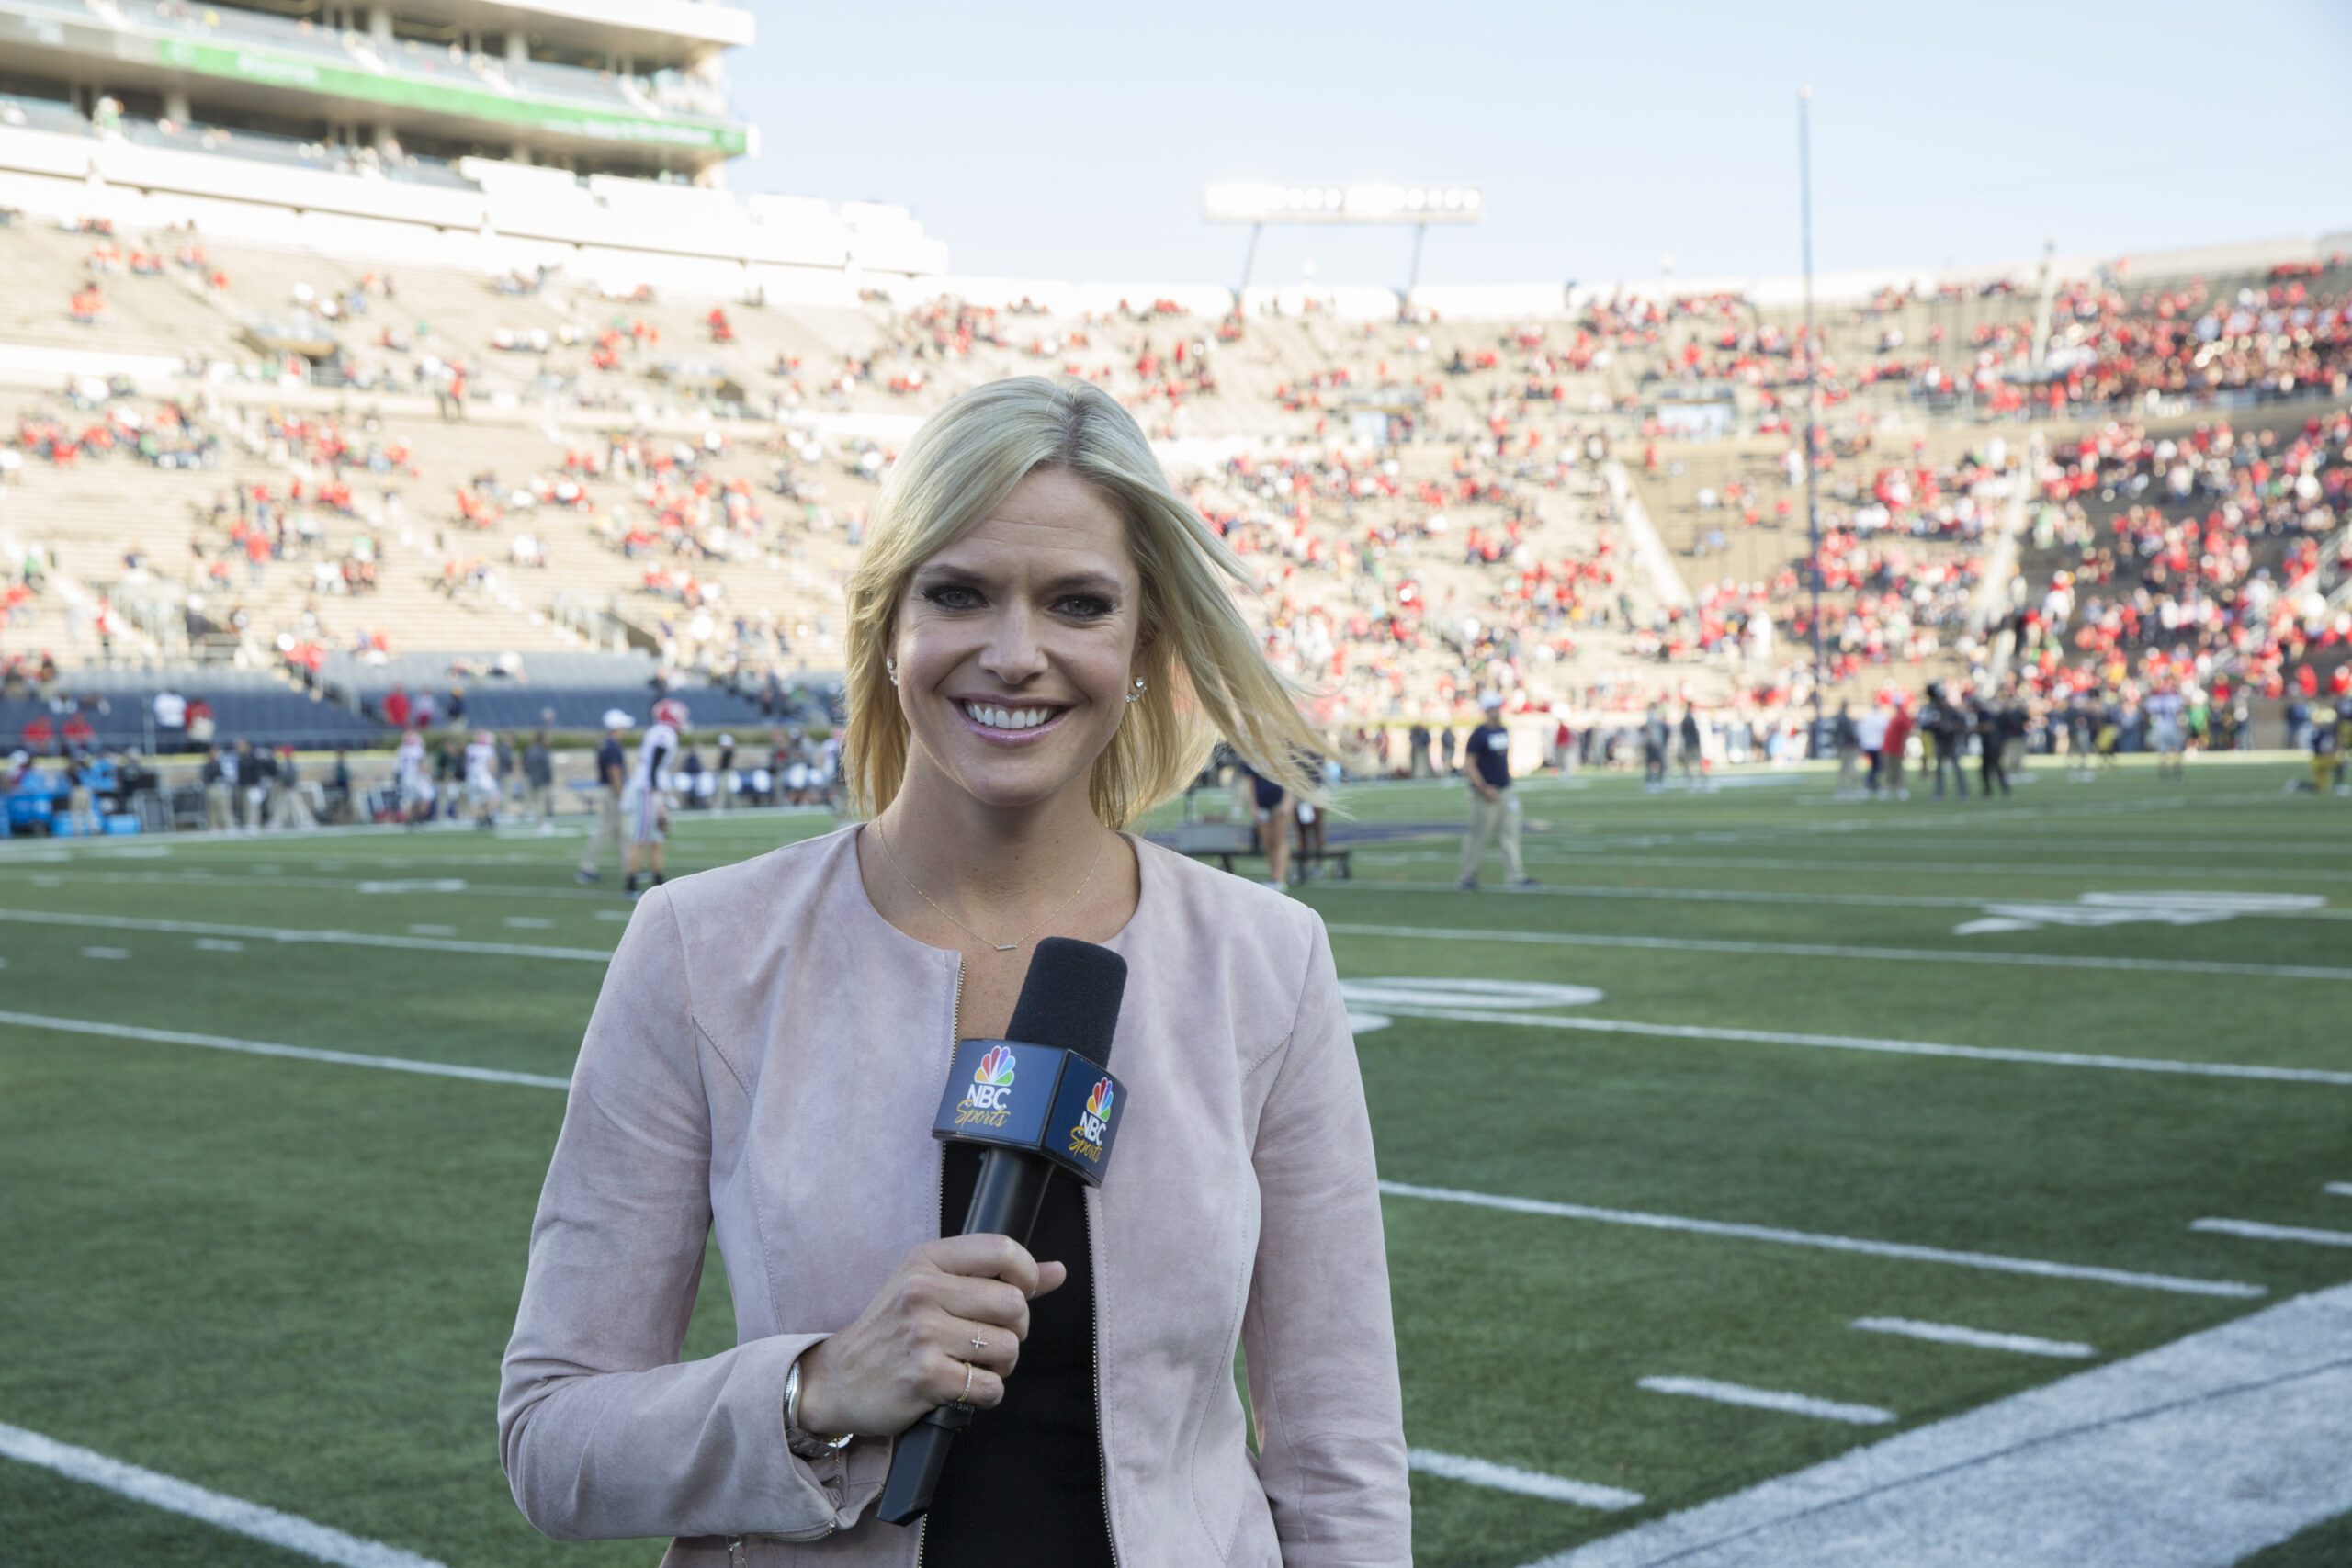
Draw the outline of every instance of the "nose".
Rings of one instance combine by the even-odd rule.
[[[1018,598],[1003,606],[993,619],[988,642],[979,654],[979,665],[991,677],[1008,685],[1019,685],[1045,672],[1047,663],[1038,637],[1035,610]]]

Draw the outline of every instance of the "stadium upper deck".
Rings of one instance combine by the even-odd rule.
[[[33,101],[70,104],[104,130],[130,121],[162,137],[241,131],[369,152],[396,165],[420,153],[443,162],[482,155],[588,173],[710,178],[723,161],[750,149],[751,130],[728,118],[720,52],[752,40],[751,15],[703,0],[654,0],[624,7],[604,0],[414,0],[343,6],[314,0],[267,0],[193,7],[180,0],[0,0],[0,49],[8,63],[0,88]]]

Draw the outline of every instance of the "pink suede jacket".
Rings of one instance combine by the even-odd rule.
[[[865,1517],[888,1466],[890,1440],[860,1437],[841,1457],[805,1461],[786,1450],[780,1414],[786,1372],[805,1348],[854,1321],[910,1247],[939,1234],[941,1152],[928,1133],[951,1061],[961,957],[910,940],[881,919],[862,888],[851,829],[659,887],[643,898],[612,962],[584,1040],[530,1242],[529,1268],[498,1401],[503,1461],[518,1506],[537,1528],[560,1539],[673,1536],[669,1566],[918,1563],[921,1534]],[[1374,1152],[1351,1038],[1321,920],[1303,905],[1140,841],[1141,902],[1112,946],[1131,966],[1113,1059],[1133,1103],[1104,1185],[1086,1194],[1094,1275],[1102,1454],[1112,1538],[1122,1568],[1404,1568],[1411,1560],[1407,1463]],[[740,1343],[707,1360],[677,1360],[712,1232],[732,1291]],[[1252,1456],[1231,1371],[1237,1337],[1244,1347],[1264,1452]]]

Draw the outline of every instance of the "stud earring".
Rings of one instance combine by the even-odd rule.
[[[1125,694],[1125,701],[1131,704],[1138,700],[1147,689],[1147,683],[1144,678],[1136,677],[1134,682],[1134,690]]]
[[[899,677],[895,659],[886,659],[886,671],[891,684],[895,687],[899,684]]]

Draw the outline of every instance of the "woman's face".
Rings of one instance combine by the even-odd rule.
[[[1134,675],[1140,627],[1140,578],[1126,545],[1125,523],[1098,491],[1066,469],[1034,470],[972,530],[917,567],[897,608],[898,696],[912,733],[908,773],[934,772],[984,805],[1004,808],[1040,805],[1074,785],[1083,791],[1091,769],[1121,724]]]

